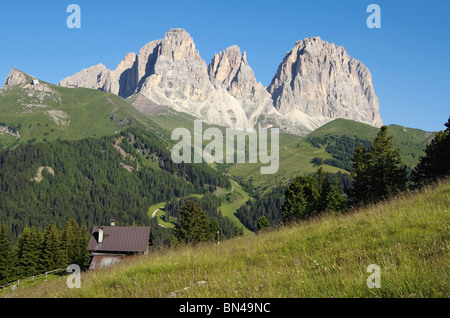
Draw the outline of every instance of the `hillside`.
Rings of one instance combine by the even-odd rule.
[[[351,170],[353,151],[354,147],[360,142],[370,146],[380,129],[366,124],[344,119],[337,119],[322,126],[303,138],[295,135],[280,133],[279,166],[278,173],[271,175],[262,175],[258,172],[262,164],[236,164],[225,168],[242,183],[250,184],[252,188],[266,192],[271,190],[275,186],[285,186],[294,176],[315,172],[321,163],[325,171],[332,173],[340,172],[345,173]],[[393,137],[395,147],[399,148],[403,163],[412,169],[418,162],[420,157],[424,155],[424,149],[436,133],[421,130],[403,127],[396,125],[388,125],[389,135]],[[313,163],[317,160],[317,164]]]
[[[322,297],[326,298],[333,297],[450,297],[450,278],[448,272],[450,234],[450,179],[416,193],[405,194],[391,201],[382,203],[344,215],[335,216],[327,215],[291,226],[249,237],[240,237],[217,244],[209,244],[154,253],[121,263],[111,268],[87,272],[81,275],[82,289],[67,289],[65,277],[27,288],[19,288],[7,297],[244,297]],[[366,284],[369,274],[366,269],[372,263],[380,266],[381,288],[368,288]]]
[[[159,136],[165,149],[169,149],[174,142],[170,141],[172,131],[183,126],[192,132],[195,117],[168,107],[162,108],[150,103],[143,95],[134,95],[127,99],[96,89],[62,87],[43,82],[14,68],[0,90],[0,149],[17,148],[21,145],[37,145],[33,152],[58,151],[63,147],[66,153],[74,153],[69,147],[95,147],[96,141],[92,140],[84,144],[53,144],[60,141],[81,141],[91,138],[97,139],[106,138],[111,145],[114,137],[127,129],[144,129],[153,137]],[[354,146],[360,141],[369,144],[378,132],[378,128],[351,120],[337,119],[319,128],[304,138],[289,133],[279,133],[279,167],[277,173],[266,175],[260,174],[261,163],[223,164],[211,164],[208,174],[229,174],[235,185],[236,192],[221,196],[223,201],[214,200],[217,210],[234,222],[245,233],[254,228],[260,214],[272,213],[271,222],[276,222],[280,216],[276,207],[279,206],[284,187],[297,175],[313,173],[321,163],[326,172],[343,174],[344,179],[351,167],[351,159]],[[23,181],[14,194],[9,190],[9,195],[0,206],[0,218],[12,226],[11,232],[15,238],[26,224],[43,226],[42,221],[37,221],[36,214],[43,214],[45,220],[56,202],[37,200],[35,195],[47,191],[43,198],[58,198],[54,186],[45,181],[38,186]],[[144,199],[145,193],[138,197],[132,196],[136,202],[147,202],[141,207],[136,207],[121,195],[112,196],[113,200],[123,197],[117,208],[104,200],[99,205],[91,192],[86,202],[81,203],[80,195],[73,201],[87,209],[94,205],[95,216],[87,216],[88,226],[97,220],[105,220],[107,216],[127,206],[131,206],[125,216],[126,222],[133,223],[129,215],[134,214],[136,220],[144,221],[149,206],[162,202]],[[118,153],[107,158],[109,162],[105,164],[96,180],[98,191],[117,187],[120,182],[111,179],[113,175],[121,180],[128,180],[129,188],[133,188],[142,181],[143,175],[132,162],[121,161]],[[389,132],[394,138],[395,145],[399,147],[405,164],[411,167],[415,165],[433,134],[414,129],[391,125]],[[43,159],[41,155],[35,155],[36,161],[22,166],[14,176],[0,172],[4,178],[4,183],[15,185],[19,179],[33,179],[39,168],[67,165],[66,158],[59,158],[55,153],[51,159]],[[73,185],[70,181],[76,174],[91,179],[94,172],[87,171],[78,165],[76,170],[66,168],[66,177],[58,182],[58,188],[66,189],[68,199]],[[66,200],[55,208],[60,211],[64,206],[65,212],[54,212],[58,222],[64,224],[64,218],[72,214],[81,221],[80,212]],[[158,173],[159,165],[154,156],[139,156],[143,167],[150,169],[152,175]],[[83,162],[85,166],[94,167],[99,165],[100,154],[96,154],[92,164],[86,161],[87,156],[77,159],[78,164]],[[203,124],[203,132],[209,127],[218,127],[226,135],[224,126]],[[168,199],[178,191],[157,190],[166,193],[163,201]],[[76,183],[86,191],[92,186],[80,180]],[[164,226],[163,211],[159,211],[158,222]],[[32,204],[36,210],[31,214],[26,204]],[[267,206],[275,207],[265,212],[259,208]],[[56,180],[61,176],[61,168],[56,170]],[[19,157],[17,164],[21,163],[27,157]],[[135,170],[124,173],[123,168]],[[203,140],[204,147],[208,144],[209,140]],[[75,150],[74,159],[79,155]]]
[[[40,81],[34,85],[30,84],[32,77],[18,70],[10,71],[24,76],[28,81],[12,85],[6,85],[0,89],[0,149],[25,143],[42,142],[50,142],[58,139],[65,140],[78,140],[89,137],[97,137],[110,136],[126,128],[141,126],[152,129],[151,122],[131,105],[121,98],[113,94],[97,90],[82,88],[65,88]]]
[[[205,175],[210,175],[209,180],[216,179],[218,172],[203,165],[193,165],[194,175],[186,185],[183,180],[170,186],[172,180],[176,179],[177,169],[168,171],[173,166],[170,162],[170,132],[182,123],[193,123],[192,116],[167,109],[155,118],[140,112],[135,97],[125,100],[114,94],[95,89],[81,88],[68,88],[49,84],[19,70],[13,68],[0,91],[0,150],[9,148],[14,149],[0,154],[5,160],[0,166],[0,174],[3,180],[2,195],[6,196],[0,205],[0,220],[7,223],[14,240],[25,226],[44,226],[51,212],[58,225],[63,224],[66,217],[73,217],[90,226],[94,223],[107,221],[107,215],[121,215],[122,223],[145,223],[149,221],[144,211],[152,204],[157,203],[155,193],[161,193],[160,199],[168,199],[181,194],[180,189],[186,186],[198,188],[194,192],[204,192],[199,187]],[[143,151],[121,159],[124,145],[116,144],[116,138],[124,140],[120,134],[131,129],[139,135],[133,138],[146,140]],[[47,170],[41,171],[42,176],[37,176],[39,182],[31,182],[39,171],[48,165],[54,173],[47,176]],[[165,184],[153,181],[155,177],[160,180],[165,179]],[[242,227],[239,221],[230,212],[230,216]],[[153,182],[150,189],[145,183]],[[162,122],[168,125],[161,130]],[[60,197],[62,192],[66,193],[65,198]],[[163,110],[156,109],[155,114]],[[132,146],[128,151],[135,151]],[[35,206],[32,211],[28,206]],[[124,208],[126,213],[120,213]]]
[[[337,153],[324,148],[328,146],[336,146],[336,140],[348,137],[349,140],[365,142],[372,142],[379,131],[379,129],[366,124],[344,119],[336,119],[312,132],[305,138],[308,142],[313,143],[319,141],[320,146],[332,154]],[[428,132],[418,129],[410,128],[392,124],[388,128],[389,135],[393,137],[394,146],[399,148],[403,163],[412,169],[418,162],[420,157],[424,155],[424,150],[427,144],[431,141],[435,134],[434,132]]]
[[[76,141],[62,141],[27,143],[12,149],[0,151],[0,175],[2,182],[0,186],[0,220],[7,225],[13,238],[17,237],[26,226],[44,228],[50,219],[60,227],[70,218],[76,219],[79,224],[86,223],[89,229],[95,224],[105,224],[111,217],[120,219],[123,225],[140,224],[148,224],[150,220],[147,215],[148,208],[153,204],[175,198],[184,197],[195,194],[206,194],[218,187],[231,188],[229,180],[212,168],[202,164],[173,164],[166,140],[149,131],[129,128],[114,136],[107,136],[100,138],[87,138]],[[216,210],[211,210],[211,217],[218,219],[224,231],[227,221],[218,215]]]
[[[28,84],[34,77],[17,70],[12,70],[27,79],[22,84],[8,85],[0,89],[0,149],[24,143],[41,142],[50,142],[57,139],[66,140],[78,140],[89,137],[100,137],[113,135],[122,130],[131,127],[141,127],[159,134],[163,133],[166,139],[170,139],[171,132],[176,128],[185,127],[192,131],[195,117],[169,108],[158,108],[150,115],[142,113],[141,104],[145,104],[143,95],[135,95],[125,100],[112,93],[106,93],[98,89],[68,88],[41,82],[37,85]],[[280,133],[280,144],[279,171],[273,175],[262,175],[258,172],[263,164],[250,164],[218,165],[216,168],[223,172],[229,173],[240,182],[263,191],[269,190],[275,185],[286,185],[294,175],[313,172],[317,169],[311,161],[318,157],[323,162],[325,171],[334,173],[349,170],[349,152],[347,152],[345,164],[334,159],[336,154],[329,151],[326,146],[334,146],[336,141],[326,137],[339,138],[347,136],[354,140],[356,137],[370,143],[380,129],[366,124],[344,119],[337,119],[317,129],[304,138],[286,133]],[[410,168],[415,166],[425,147],[434,134],[420,130],[390,124],[389,131],[394,138],[394,145],[400,148],[403,160]],[[318,147],[309,141],[320,138],[324,142]],[[213,126],[218,127],[225,133],[225,127],[205,124],[203,129]],[[136,104],[138,98],[141,102]]]

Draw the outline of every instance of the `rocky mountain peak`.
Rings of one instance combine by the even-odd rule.
[[[208,68],[209,77],[212,83],[217,87],[221,87],[227,90],[232,95],[236,97],[249,97],[254,94],[254,90],[257,85],[257,82],[253,71],[248,64],[245,51],[242,55],[240,48],[235,45],[229,47],[224,51],[220,52],[220,54],[215,54]]]
[[[139,70],[143,69],[142,63],[146,63],[145,68],[145,74],[141,79],[142,84],[138,89],[145,96],[154,102],[171,103],[175,100],[202,101],[208,98],[213,88],[208,78],[206,63],[200,56],[190,35],[184,29],[170,29],[162,40],[149,43],[145,51],[141,50],[138,55],[139,65]],[[144,72],[139,71],[139,77]]]
[[[137,54],[128,53],[113,72],[101,64],[91,67],[61,81],[59,85],[71,87],[81,86],[112,92],[124,98],[140,94],[150,102],[139,106],[144,109],[147,104],[168,106],[178,111],[186,112],[211,123],[232,127],[249,128],[257,124],[277,125],[285,131],[303,135],[336,118],[345,118],[378,126],[382,124],[378,109],[378,100],[374,91],[370,72],[362,63],[350,57],[343,47],[325,41],[318,37],[312,37],[297,41],[291,51],[286,54],[269,87],[265,87],[256,80],[254,73],[247,60],[247,55],[235,44],[215,55],[208,66],[202,59],[190,34],[185,29],[175,28],[168,31],[162,39],[152,41],[143,46]]]
[[[21,71],[16,68],[13,68],[9,73],[5,80],[3,86],[5,86],[3,87],[20,85],[31,84],[32,78],[27,74]]]
[[[132,67],[136,59],[136,54],[133,52],[131,52],[127,54],[119,64],[115,71],[116,72],[121,72],[124,70]]]
[[[161,50],[160,54],[165,56],[170,57],[174,60],[178,60],[187,57],[193,57],[199,59],[200,57],[198,52],[195,48],[195,44],[192,38],[186,30],[178,28],[176,28],[168,31],[165,36]]]
[[[315,117],[332,119],[339,118],[345,118],[367,123],[376,126],[381,126],[382,122],[378,112],[379,104],[373,88],[371,74],[365,65],[349,56],[344,48],[322,40],[318,37],[314,37],[295,42],[294,48],[288,52],[279,67],[268,89],[273,99],[275,108],[282,114],[304,114]]]
[[[165,39],[169,41],[174,40],[180,40],[178,41],[187,40],[192,41],[192,39],[190,35],[185,29],[181,28],[173,28],[166,32],[165,35]]]
[[[106,91],[110,91],[111,76],[111,72],[106,66],[101,63],[87,68],[86,68],[75,74],[60,81],[59,85],[67,87],[82,87],[94,89],[101,89]]]

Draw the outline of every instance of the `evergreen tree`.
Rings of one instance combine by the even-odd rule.
[[[351,171],[351,175],[353,179],[352,187],[350,190],[351,195],[351,199],[353,203],[362,202],[369,202],[372,191],[371,175],[370,156],[368,151],[360,144],[354,149],[353,160],[353,167]]]
[[[82,256],[87,247],[85,243],[84,235],[80,227],[76,221],[72,217],[66,224],[61,234],[61,240],[62,244],[61,247],[63,259],[61,260],[64,267],[70,264],[76,264],[83,268],[84,261]]]
[[[406,165],[402,164],[399,148],[393,148],[393,137],[388,135],[388,130],[387,126],[383,126],[374,141],[371,148],[371,155],[373,167],[373,185],[376,197],[381,199],[393,195],[406,189],[408,179],[407,178]]]
[[[6,227],[4,224],[0,224],[0,285],[10,282],[15,279],[15,267],[16,263],[15,254],[13,249],[12,244],[8,236],[8,232]]]
[[[187,244],[194,244],[207,241],[211,239],[210,224],[208,217],[199,204],[191,201],[179,209],[179,220],[174,230],[174,234],[178,242],[183,242]]]
[[[285,201],[281,208],[282,212],[282,220],[288,222],[296,219],[307,218],[327,211],[338,212],[345,211],[347,207],[347,198],[337,176],[335,175],[332,183],[330,174],[323,171],[321,166],[313,176],[300,176],[294,179],[285,192]]]
[[[47,271],[67,266],[67,258],[65,257],[63,249],[61,247],[61,239],[55,224],[51,221],[44,232],[43,239],[41,248],[40,267],[42,271]]]
[[[317,180],[311,176],[300,176],[295,178],[285,192],[285,201],[282,207],[282,217],[283,221],[290,221],[301,218],[306,218],[314,214],[318,209],[318,202],[320,197],[319,188]]]
[[[344,192],[342,187],[339,182],[337,177],[335,177],[334,182],[330,187],[326,195],[326,210],[329,211],[337,213],[337,212],[341,212],[346,211],[347,207],[347,198]]]
[[[392,137],[388,135],[388,130],[387,126],[382,126],[380,131],[377,135],[370,149],[367,150],[361,146],[356,147],[354,153],[352,175],[354,179],[352,194],[355,203],[363,203],[376,202],[382,200],[398,193],[406,189],[408,180],[406,166],[402,164],[399,149],[393,147]]]
[[[75,264],[79,265],[81,269],[86,269],[89,267],[90,263],[90,253],[87,249],[88,244],[90,236],[90,232],[89,232],[85,223],[84,222],[80,228],[80,235],[78,238],[76,243],[78,247],[77,246],[78,253],[77,258],[74,263]]]
[[[65,260],[65,266],[70,264],[74,264],[73,260],[76,258],[77,251],[75,245],[76,247],[76,228],[78,225],[75,220],[72,218],[67,221],[65,226],[61,233],[61,248],[63,256]]]
[[[438,132],[429,145],[428,144],[425,150],[425,156],[420,159],[418,164],[412,172],[412,179],[416,186],[420,186],[437,180],[445,177],[450,174],[450,116],[448,120],[445,124],[446,130]]]
[[[270,227],[270,225],[269,221],[265,215],[263,215],[258,219],[257,228],[258,231],[261,231]]]
[[[331,188],[331,184],[329,180],[329,176],[328,173],[324,172],[322,166],[320,166],[317,171],[316,174],[315,178],[317,179],[318,184],[319,196],[317,205],[316,209],[321,212],[327,210],[328,201],[327,200],[328,192],[329,192]]]
[[[40,243],[40,239],[38,234],[35,228],[25,227],[18,240],[18,259],[19,273],[18,273],[20,277],[27,277],[39,274],[40,266],[39,268]]]

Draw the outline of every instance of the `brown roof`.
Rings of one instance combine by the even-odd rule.
[[[103,230],[103,243],[98,243],[98,226],[94,226],[88,244],[87,248],[89,251],[102,252],[120,252],[124,253],[131,252],[147,252],[150,238],[150,227],[146,226],[127,227],[123,226],[102,226]]]

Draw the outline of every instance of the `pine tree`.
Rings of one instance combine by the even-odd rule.
[[[64,256],[64,252],[61,247],[61,239],[55,224],[52,222],[50,222],[47,227],[44,233],[43,238],[41,249],[40,265],[41,271],[47,271],[56,269],[62,267],[68,264],[63,263],[68,261]]]
[[[450,174],[450,116],[448,121],[444,124],[447,128],[443,131],[438,132],[429,145],[428,144],[425,150],[425,156],[420,158],[418,165],[415,168],[412,173],[412,179],[416,186],[420,186],[437,180],[445,177]]]
[[[399,148],[393,148],[393,141],[391,136],[388,136],[388,130],[387,126],[382,126],[380,131],[377,135],[369,151],[359,145],[355,148],[353,162],[352,176],[354,180],[352,192],[354,203],[363,203],[376,202],[382,200],[405,190],[408,182],[406,166],[402,164]]]
[[[311,176],[297,176],[292,182],[285,192],[285,201],[282,207],[282,219],[287,222],[301,218],[307,218],[318,211],[318,203],[320,196],[317,179],[316,179]]]
[[[7,283],[15,279],[15,268],[16,262],[15,255],[12,244],[8,236],[8,232],[6,227],[3,223],[0,226],[0,285]]]
[[[20,277],[27,277],[39,274],[40,269],[39,264],[40,247],[41,247],[39,235],[34,227],[30,228],[26,227],[22,232],[18,240],[18,259],[19,273],[18,273]]]
[[[257,225],[257,229],[258,231],[262,231],[270,227],[270,223],[266,216],[264,215],[262,215],[258,220]]]
[[[388,130],[387,126],[383,126],[374,141],[372,145],[370,153],[372,161],[372,186],[374,193],[376,199],[383,199],[392,195],[394,195],[406,189],[408,179],[407,178],[406,166],[402,164],[399,148],[393,148],[393,137],[388,135]]]
[[[326,210],[329,211],[337,213],[338,212],[342,212],[346,210],[347,208],[347,198],[339,182],[337,177],[334,178],[334,183],[330,186],[329,190],[326,195]]]
[[[79,261],[80,249],[80,245],[78,241],[81,239],[81,231],[77,223],[72,217],[66,224],[62,232],[61,237],[61,250],[63,258],[61,263],[62,263],[64,267],[70,264],[76,264],[80,266]]]
[[[321,165],[316,173],[316,177],[318,184],[319,195],[319,199],[317,209],[321,212],[327,210],[327,195],[331,188],[331,183],[329,182],[329,178],[328,173],[324,172],[322,167]]]
[[[179,220],[174,230],[174,234],[178,242],[183,242],[187,244],[195,244],[207,241],[211,239],[211,235],[209,221],[208,217],[199,204],[188,200],[187,204],[180,208],[179,213]]]
[[[81,269],[85,269],[89,267],[90,263],[90,254],[87,248],[90,237],[90,232],[89,232],[85,223],[84,222],[80,228],[80,236],[77,241],[78,249],[77,247],[78,253],[77,260],[73,263],[79,265]]]
[[[351,191],[351,200],[353,204],[364,202],[369,202],[370,195],[372,191],[371,174],[370,156],[368,151],[360,144],[354,149],[353,160],[353,167],[351,171],[351,175],[353,179]]]

